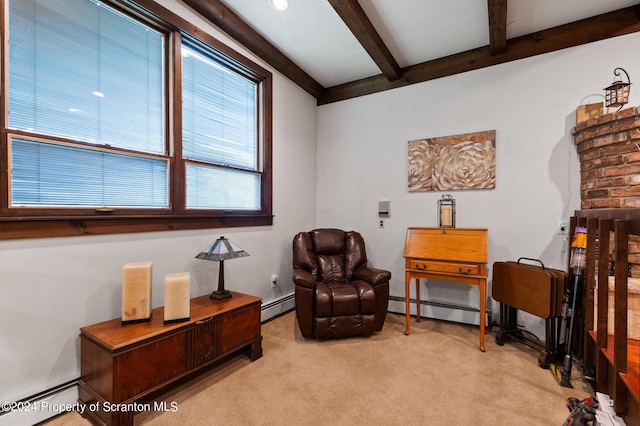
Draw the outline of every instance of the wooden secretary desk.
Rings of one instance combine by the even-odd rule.
[[[480,351],[485,351],[484,341],[486,314],[486,288],[487,274],[486,265],[488,261],[487,239],[488,229],[454,228],[422,228],[412,227],[407,229],[404,251],[405,267],[406,336],[410,334],[410,280],[415,278],[416,290],[416,319],[419,323],[421,318],[420,279],[425,278],[458,282],[478,286],[480,294],[479,320],[480,324]]]

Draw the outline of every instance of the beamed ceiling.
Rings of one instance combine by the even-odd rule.
[[[640,2],[625,0],[445,0],[290,0],[290,8],[280,13],[269,7],[269,0],[181,0],[186,4],[317,99],[319,105],[335,102],[456,74],[640,31]],[[621,64],[611,64],[612,70]]]

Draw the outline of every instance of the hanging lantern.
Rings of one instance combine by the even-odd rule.
[[[455,227],[455,199],[449,194],[443,194],[441,199],[438,202],[439,223],[439,227]]]
[[[614,71],[616,78],[612,84],[604,89],[605,91],[605,101],[606,107],[612,107],[619,106],[621,108],[628,103],[631,82],[628,74],[623,68],[615,68]],[[627,82],[623,82],[620,77],[620,70],[626,75]]]

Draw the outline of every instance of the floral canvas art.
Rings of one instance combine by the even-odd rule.
[[[464,189],[488,189],[495,188],[495,130],[490,130],[471,133],[409,141],[408,146],[408,191],[430,191]]]

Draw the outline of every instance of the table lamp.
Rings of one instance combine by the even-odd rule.
[[[214,299],[222,299],[231,298],[232,296],[230,292],[224,288],[224,261],[230,259],[249,256],[249,254],[229,240],[222,236],[197,255],[196,258],[204,260],[215,261],[220,261],[218,284],[218,288],[211,293],[210,297]]]

